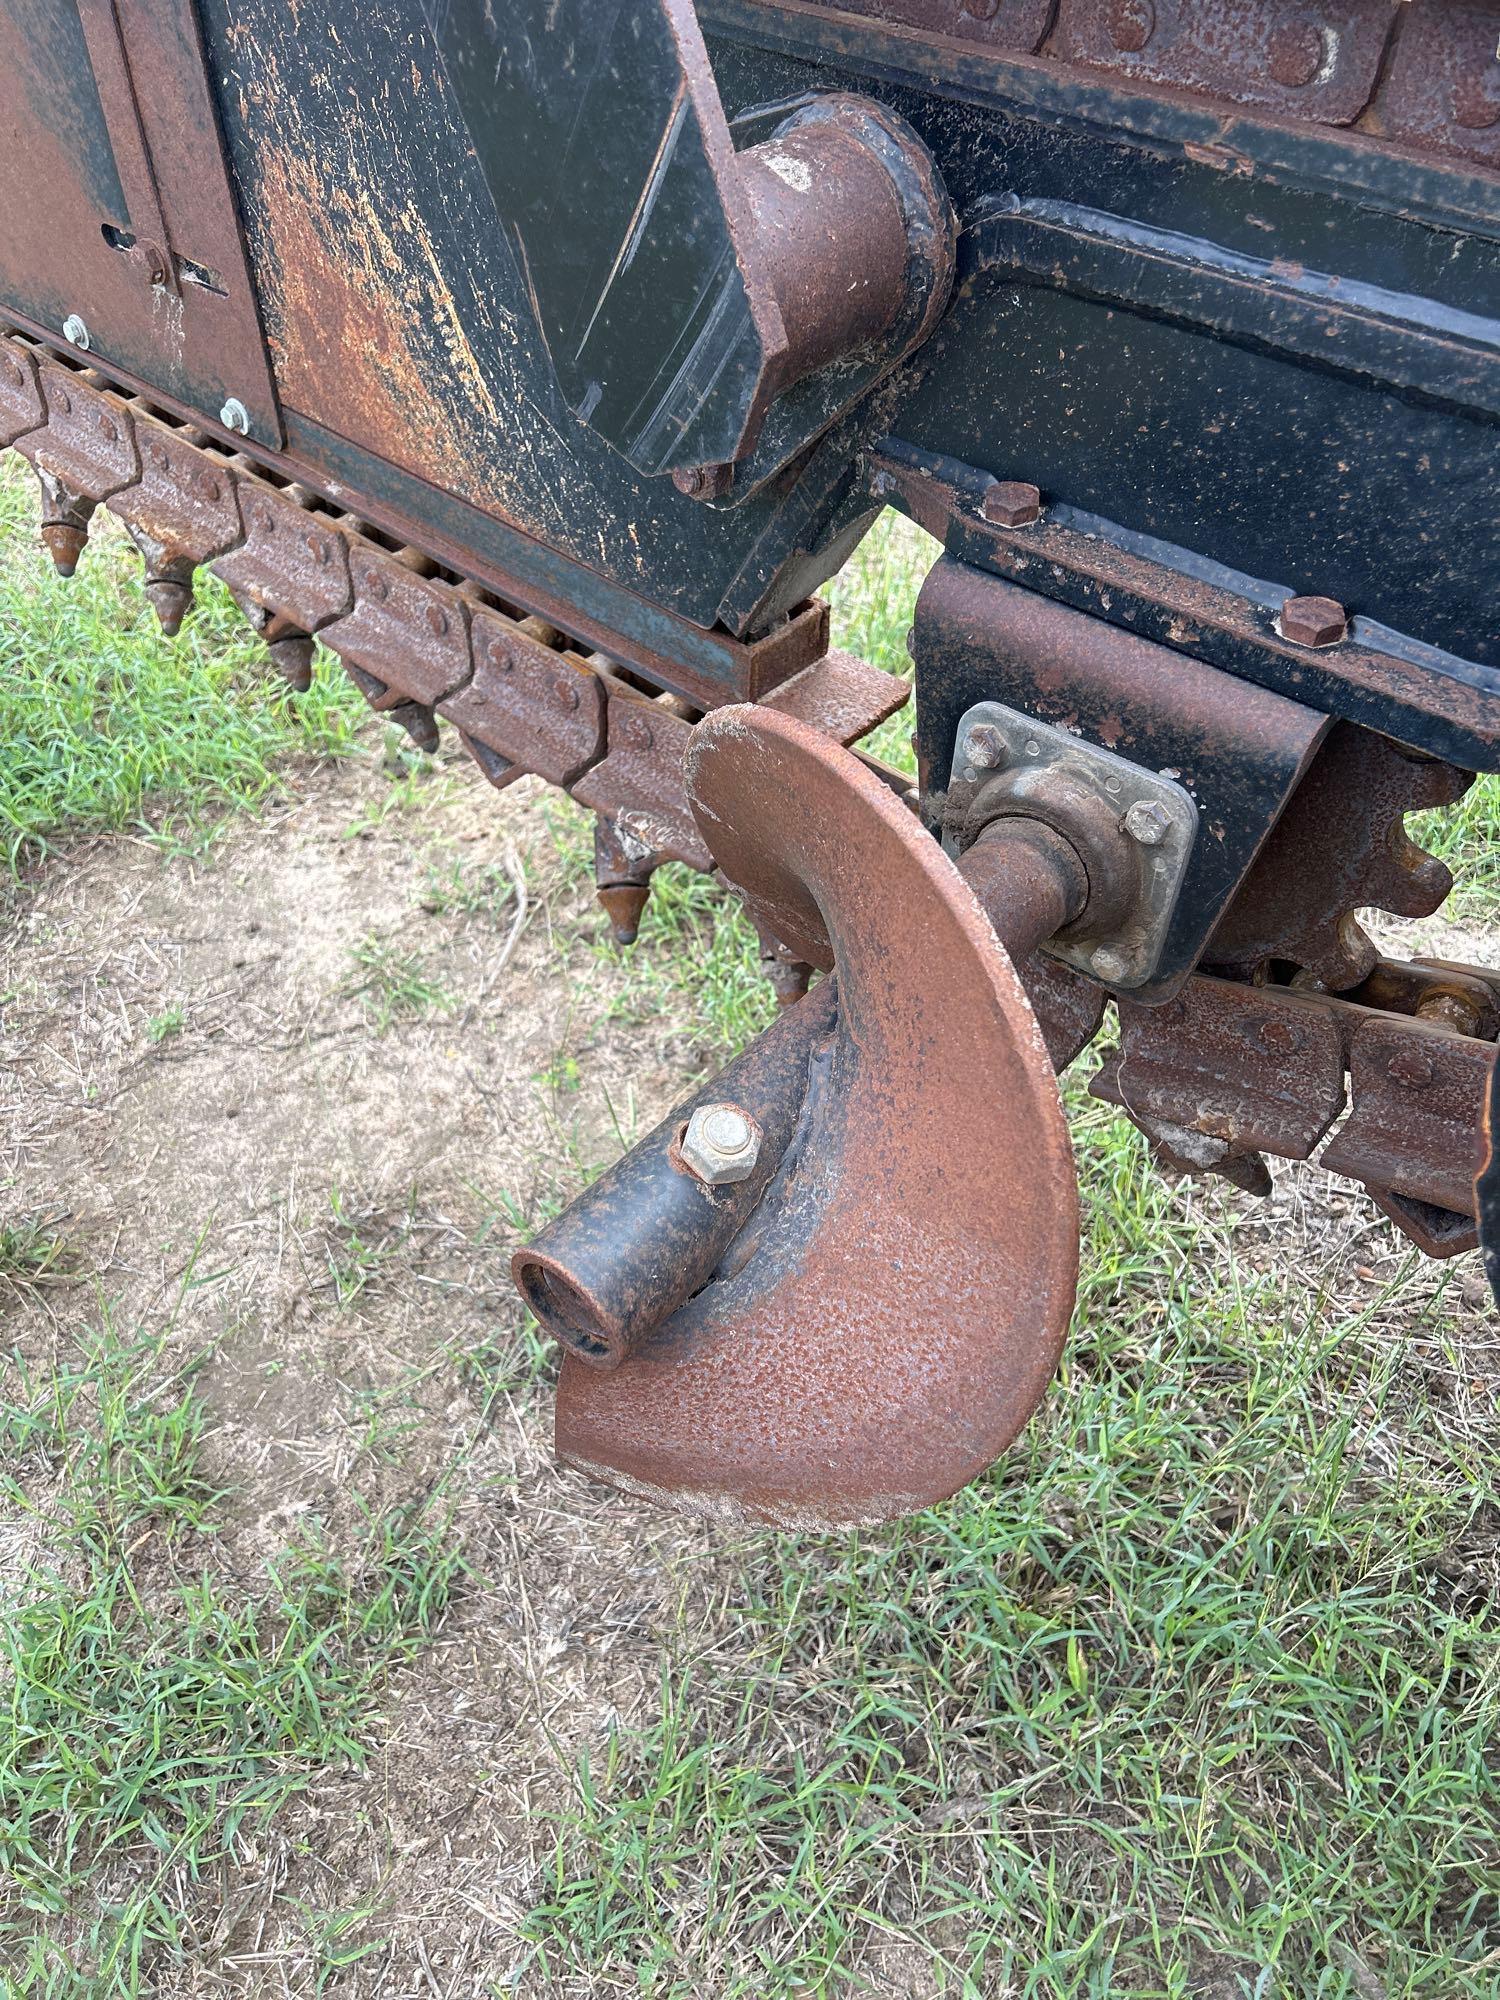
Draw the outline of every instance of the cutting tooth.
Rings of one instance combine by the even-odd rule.
[[[764,956],[761,962],[762,971],[771,983],[778,1009],[784,1009],[795,1004],[805,996],[808,990],[813,968],[805,962]]]
[[[613,941],[623,948],[635,943],[650,894],[651,881],[660,859],[652,850],[619,826],[617,822],[597,814],[595,821],[595,867],[597,900],[609,921]]]
[[[408,701],[399,703],[383,711],[386,719],[402,727],[418,750],[430,756],[439,748],[440,736],[433,709],[419,702]]]
[[[602,885],[597,889],[597,899],[609,922],[613,941],[620,947],[627,947],[636,941],[641,921],[650,896],[650,882],[640,883],[618,883]]]
[[[141,528],[127,522],[127,530],[141,555],[146,569],[144,588],[165,636],[175,638],[194,602],[194,578],[197,565],[191,557],[172,552]]]
[[[97,503],[76,493],[55,476],[38,465],[36,472],[42,496],[41,538],[59,575],[65,579],[73,576],[89,539],[89,524]]]
[[[313,673],[314,641],[307,634],[295,631],[267,641],[267,652],[271,663],[296,693],[306,693],[311,687]]]
[[[760,969],[772,986],[778,1009],[790,1007],[806,996],[814,968],[799,957],[767,928],[756,921],[755,926],[760,946]]]

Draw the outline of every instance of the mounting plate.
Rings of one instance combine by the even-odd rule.
[[[1003,816],[1006,810],[1030,814],[1069,832],[1067,816],[1049,805],[1066,789],[1072,801],[1084,794],[1094,808],[1094,825],[1112,823],[1118,833],[1122,892],[1100,916],[1089,911],[1042,948],[1050,955],[1110,988],[1128,991],[1149,985],[1160,963],[1179,896],[1198,835],[1198,808],[1178,782],[1002,703],[982,701],[963,714],[957,736],[949,795],[982,798],[986,819]],[[957,846],[951,831],[943,843],[956,855]]]

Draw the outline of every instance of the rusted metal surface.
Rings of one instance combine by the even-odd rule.
[[[606,755],[571,787],[574,798],[611,821],[619,834],[656,859],[676,860],[706,872],[714,863],[690,808],[684,773],[684,758],[694,727],[667,709],[617,685],[610,688],[606,707]]]
[[[322,640],[346,661],[429,708],[455,692],[471,674],[467,605],[453,588],[418,573],[410,564],[369,544],[355,544],[351,557],[353,609],[321,632]]]
[[[196,11],[189,0],[82,0],[77,10],[8,0],[0,8],[0,77],[6,78],[4,143],[0,145],[0,266],[6,273],[8,301],[56,332],[84,304],[92,354],[146,376],[206,412],[216,413],[231,395],[247,408],[262,443],[281,442],[280,418],[203,57]]]
[[[107,502],[128,528],[146,564],[145,588],[168,635],[176,633],[191,602],[195,567],[239,543],[243,530],[233,475],[228,465],[220,465],[161,423],[137,416],[135,434],[141,478]]]
[[[788,345],[772,377],[778,395],[839,364],[828,395],[799,397],[784,407],[806,406],[800,425],[804,443],[927,337],[946,307],[953,282],[957,223],[931,155],[908,124],[879,101],[831,92],[798,107],[763,143],[739,153],[734,167],[753,222],[753,247],[777,304]],[[787,428],[763,474],[785,459],[800,427]]]
[[[810,1085],[811,1068],[830,1038],[837,1013],[835,986],[828,981],[809,1002],[785,1014],[709,1084],[679,1105],[513,1259],[514,1279],[532,1313],[568,1352],[589,1367],[616,1369],[664,1322],[707,1284],[760,1205],[793,1139]],[[679,1146],[689,1122],[702,1106],[730,1101],[756,1123],[762,1140],[753,1173],[742,1180],[711,1189],[686,1168]]]
[[[794,1142],[741,1244],[710,1283],[608,1373],[566,1357],[558,1398],[557,1445],[563,1459],[612,1482],[710,1512],[822,1525],[885,1518],[947,1496],[1005,1449],[1043,1392],[1057,1361],[1076,1282],[1077,1212],[1071,1153],[1047,1053],[1020,984],[969,889],[891,792],[847,754],[787,717],[725,709],[697,727],[690,766],[694,805],[717,860],[761,921],[812,962],[837,960],[837,1019],[826,1056],[816,1062]],[[816,992],[776,1024],[795,1033]]]
[[[996,700],[1153,773],[1164,773],[1202,804],[1200,829],[1150,982],[1151,993],[1164,995],[1189,974],[1224,903],[1247,873],[1262,842],[1297,785],[1328,720],[1312,709],[1241,682],[1203,663],[970,566],[945,559],[931,570],[918,599],[912,644],[918,663],[919,744],[933,774],[948,768],[961,718],[977,703]],[[945,803],[934,775],[934,801],[968,811],[970,789],[960,776]],[[982,772],[972,786],[976,798],[985,788]]]
[[[1312,998],[1195,977],[1177,998],[1156,1009],[1120,1004],[1120,1045],[1090,1082],[1092,1095],[1121,1107],[1182,1169],[1223,1171],[1234,1162],[1269,1151],[1286,1158],[1308,1160],[1344,1107],[1344,1050],[1338,1022]]]
[[[1218,1173],[1258,1193],[1270,1187],[1262,1155],[1309,1159],[1348,1105],[1348,1115],[1320,1156],[1319,1165],[1362,1182],[1377,1205],[1427,1255],[1449,1257],[1474,1246],[1475,1176],[1483,1156],[1483,1120],[1496,1058],[1494,976],[1471,966],[1379,963],[1353,998],[1197,976],[1163,1009],[1119,1006],[1121,1044],[1090,1081],[1091,1094],[1124,1109],[1151,1140],[1162,1162],[1177,1171]]]
[[[839,13],[977,43],[995,50],[1028,53],[1038,49],[1052,24],[1057,0],[836,0]]]
[[[1342,724],[1332,731],[1207,945],[1207,961],[1250,972],[1271,959],[1291,962],[1333,992],[1355,986],[1373,970],[1380,952],[1356,918],[1359,908],[1372,908],[1407,917],[1427,916],[1439,908],[1453,886],[1447,866],[1417,846],[1404,831],[1405,813],[1454,803],[1473,782],[1470,775],[1438,762],[1403,754],[1399,747],[1369,732]]]
[[[959,872],[976,896],[998,939],[1016,964],[1024,961],[1043,943],[1083,913],[1092,888],[1083,858],[1067,838],[1044,822],[1018,817],[997,819],[984,828],[959,860]]]
[[[1401,25],[1382,88],[1366,122],[1367,129],[1428,152],[1454,156],[1480,166],[1500,167],[1500,7],[1492,0],[1413,0],[1403,8]]]
[[[763,705],[802,721],[847,746],[862,738],[906,705],[911,693],[909,683],[845,651],[834,651],[767,695]]]
[[[1365,979],[1345,996],[1351,1003],[1383,1012],[1406,1014],[1487,1042],[1500,1038],[1500,971],[1433,959],[1394,961],[1382,957]]]
[[[1129,78],[1203,92],[1214,97],[1320,123],[1351,124],[1362,114],[1372,97],[1391,30],[1402,10],[1399,0],[1337,0],[1312,10],[1297,0],[1222,0],[1207,6],[1200,0],[1060,0],[1056,29],[1047,48],[1061,60],[1107,69]]]
[[[1482,1141],[1482,1163],[1475,1185],[1475,1207],[1480,1241],[1486,1270],[1496,1302],[1500,1307],[1500,1063],[1492,1072],[1485,1108]]]
[[[348,540],[331,519],[322,518],[285,492],[237,468],[236,483],[242,533],[235,547],[214,560],[212,567],[239,599],[285,619],[305,633],[315,633],[346,613],[352,601]]]
[[[37,378],[36,365],[31,353],[20,345],[0,337],[0,448],[9,447],[28,432],[41,428],[47,421],[46,407]]]
[[[1349,1050],[1351,1114],[1321,1158],[1325,1168],[1406,1199],[1465,1215],[1473,1213],[1476,1176],[1482,1167],[1484,1121],[1497,1047],[1418,1021],[1375,1017],[1359,1023]]]
[[[1102,631],[1130,632],[1166,645],[1245,684],[1279,692],[1307,708],[1348,719],[1469,770],[1500,768],[1500,672],[1433,647],[1383,643],[1389,636],[1358,617],[1341,643],[1315,647],[1296,644],[1280,631],[1281,613],[1295,594],[1247,576],[1238,578],[1163,544],[1153,548],[1106,520],[1044,505],[1038,520],[1010,529],[984,517],[984,500],[997,482],[988,474],[889,437],[877,452],[879,475],[923,528],[947,541],[949,556],[1086,614]]]
[[[339,655],[368,700],[428,748],[437,742],[437,714],[452,722],[492,783],[503,784],[530,771],[563,785],[601,814],[601,889],[619,940],[633,936],[653,869],[666,858],[706,871],[713,864],[688,808],[682,766],[695,712],[677,696],[654,702],[617,678],[607,655],[582,656],[556,626],[500,607],[474,584],[451,581],[427,555],[377,545],[353,518],[331,514],[304,488],[274,485],[246,459],[203,444],[19,338],[0,336],[0,422],[42,476],[45,538],[65,571],[78,559],[95,504],[106,499],[128,524],[147,562],[147,589],[174,628],[190,603],[193,568],[211,562],[267,645],[272,663],[296,685],[308,685],[314,632]],[[764,660],[769,693],[786,683],[785,706],[844,743],[864,734],[909,698],[907,684],[843,653],[805,664],[802,657],[827,629],[827,606],[815,603],[787,622],[766,655],[741,647],[746,662]]]
[[[569,786],[604,755],[606,695],[603,682],[582,657],[563,647],[546,643],[514,619],[482,606],[472,613],[473,676],[463,686],[438,704],[438,712],[462,731],[468,741],[485,746],[521,772],[531,771],[555,786]]]
[[[1281,121],[1356,128],[1364,136],[1490,168],[1500,165],[1500,9],[1494,0],[1355,0],[1319,10],[1293,0],[1062,0],[799,0],[795,14],[825,12],[1019,55],[1041,54],[1050,66],[1111,75],[1137,89],[1187,95],[1213,105],[1259,109]]]
[[[132,416],[118,397],[89,385],[80,375],[48,360],[39,366],[39,380],[47,411],[46,427],[18,438],[15,448],[42,473],[49,474],[82,499],[98,504],[136,482],[141,474]]]

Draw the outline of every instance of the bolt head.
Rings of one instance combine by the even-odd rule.
[[[1119,952],[1107,946],[1101,946],[1093,951],[1090,960],[1091,970],[1105,984],[1119,984],[1126,978],[1129,969],[1127,962]]]
[[[1165,807],[1158,801],[1138,800],[1129,807],[1124,820],[1125,829],[1130,838],[1142,846],[1153,847],[1160,845],[1172,829],[1172,819]]]
[[[735,1184],[748,1179],[755,1170],[762,1143],[762,1131],[750,1114],[732,1102],[699,1105],[690,1118],[677,1148],[683,1164],[694,1177],[708,1186]]]
[[[91,346],[91,336],[86,322],[77,314],[70,314],[64,322],[62,331],[66,340],[74,347],[87,351]]]
[[[1109,12],[1110,33],[1116,47],[1125,52],[1140,52],[1148,45],[1156,29],[1156,15],[1153,0],[1114,0]]]
[[[724,497],[732,487],[734,475],[734,465],[726,463],[712,463],[693,467],[677,468],[672,475],[674,487],[685,496],[702,502]]]
[[[1042,505],[1040,489],[1030,483],[1014,481],[996,481],[985,492],[981,505],[981,513],[987,521],[1010,527],[1020,527],[1033,523],[1040,517]]]
[[[1310,23],[1302,22],[1288,25],[1273,38],[1270,56],[1270,73],[1276,83],[1287,89],[1302,89],[1316,81],[1322,72],[1328,53],[1326,31]]]
[[[220,411],[220,421],[224,428],[241,435],[249,435],[251,427],[249,414],[246,408],[238,398],[230,397]]]
[[[1279,623],[1282,636],[1292,643],[1312,648],[1327,647],[1342,641],[1347,635],[1348,616],[1344,607],[1335,600],[1317,596],[1296,596],[1287,599],[1282,606]]]
[[[1264,1046],[1278,1053],[1289,1054],[1296,1052],[1301,1046],[1303,1038],[1298,1028],[1289,1021],[1272,1018],[1261,1023],[1259,1029],[1259,1039]]]
[[[1000,729],[991,724],[979,723],[970,730],[966,739],[966,760],[979,770],[991,770],[1001,767],[1007,760],[1009,752],[1006,738]]]
[[[1435,1072],[1431,1058],[1419,1049],[1399,1050],[1388,1062],[1387,1073],[1392,1080],[1404,1088],[1415,1090],[1426,1088],[1432,1083]]]

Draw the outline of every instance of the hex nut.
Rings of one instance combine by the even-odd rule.
[[[1092,971],[1104,984],[1119,984],[1126,976],[1129,970],[1127,962],[1120,953],[1110,947],[1102,946],[1092,952],[1090,962]]]
[[[230,397],[220,411],[220,421],[225,429],[243,435],[248,435],[250,431],[250,417],[243,403],[238,398]]]
[[[70,314],[65,321],[62,329],[64,337],[71,345],[86,352],[91,346],[91,336],[86,322],[77,314]]]
[[[1159,801],[1137,800],[1128,810],[1124,819],[1125,830],[1132,840],[1143,846],[1152,847],[1159,845],[1172,830],[1172,817]]]
[[[1032,524],[1039,518],[1042,506],[1040,490],[1033,484],[1015,481],[996,481],[986,490],[981,503],[981,513],[987,521],[1009,527],[1019,527]]]
[[[1349,628],[1346,609],[1335,600],[1318,596],[1296,596],[1287,599],[1282,606],[1279,623],[1282,636],[1292,643],[1313,648],[1330,646],[1343,640]]]
[[[737,1104],[722,1102],[699,1106],[690,1117],[677,1148],[682,1163],[695,1178],[709,1186],[733,1184],[749,1179],[757,1164],[763,1136],[755,1120]]]

